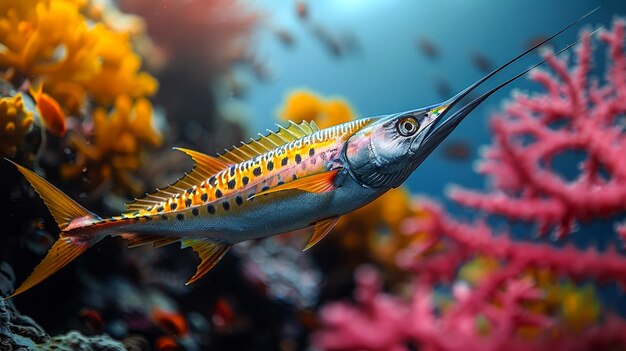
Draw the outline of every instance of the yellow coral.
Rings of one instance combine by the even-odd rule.
[[[85,1],[69,0],[10,0],[0,3],[0,68],[15,68],[22,74],[29,77],[43,78],[46,83],[47,92],[56,99],[69,111],[77,111],[86,93],[90,94],[98,103],[106,105],[112,103],[116,97],[123,94],[133,97],[147,96],[153,94],[157,87],[156,80],[147,74],[139,71],[141,64],[140,58],[132,50],[128,34],[115,32],[100,24],[91,25],[81,13],[81,8],[85,6]]]
[[[34,117],[32,112],[25,110],[23,100],[21,93],[11,97],[6,97],[0,98],[0,153],[5,156],[10,157],[14,157],[17,151],[18,146],[21,142],[23,136],[31,130],[34,122]]]
[[[67,179],[74,179],[86,172],[92,188],[97,188],[102,185],[112,181],[113,190],[123,194],[137,195],[143,191],[142,183],[132,175],[140,166],[140,157],[145,145],[155,147],[163,141],[160,134],[154,127],[152,117],[152,105],[146,98],[138,98],[134,104],[129,97],[122,95],[116,99],[114,110],[109,113],[103,108],[96,108],[93,116],[94,122],[93,139],[90,143],[78,134],[72,134],[68,142],[71,147],[77,150],[76,162],[72,165],[64,165],[61,169],[61,175]]]
[[[313,121],[321,128],[326,128],[331,126],[349,121],[356,118],[352,108],[347,101],[337,98],[325,99],[319,95],[308,90],[303,89],[293,91],[287,95],[286,100],[280,110],[279,115],[282,120],[303,121]]]

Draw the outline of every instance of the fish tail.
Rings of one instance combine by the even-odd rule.
[[[102,239],[105,235],[76,235],[76,230],[100,220],[98,216],[88,211],[57,188],[32,171],[12,161],[5,159],[15,165],[20,172],[29,182],[42,199],[62,231],[59,238],[50,249],[45,257],[23,283],[9,296],[5,300],[13,297],[33,287],[68,264],[93,245]]]

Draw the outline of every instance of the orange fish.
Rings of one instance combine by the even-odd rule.
[[[65,115],[59,103],[53,98],[43,92],[43,84],[39,84],[35,89],[31,87],[30,92],[34,99],[44,127],[56,136],[63,136],[66,132],[66,124]]]
[[[188,334],[189,330],[187,323],[184,317],[180,314],[176,312],[167,311],[157,308],[152,311],[152,318],[157,327],[169,334],[175,336],[183,336]]]

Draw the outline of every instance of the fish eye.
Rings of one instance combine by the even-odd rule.
[[[406,137],[414,135],[418,130],[419,128],[419,124],[415,118],[413,117],[405,117],[401,119],[398,122],[396,126],[398,131],[401,135]]]

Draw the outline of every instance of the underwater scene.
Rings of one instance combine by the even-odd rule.
[[[0,351],[27,350],[177,351],[224,350],[335,351],[626,350],[626,2],[615,0],[0,0]]]

